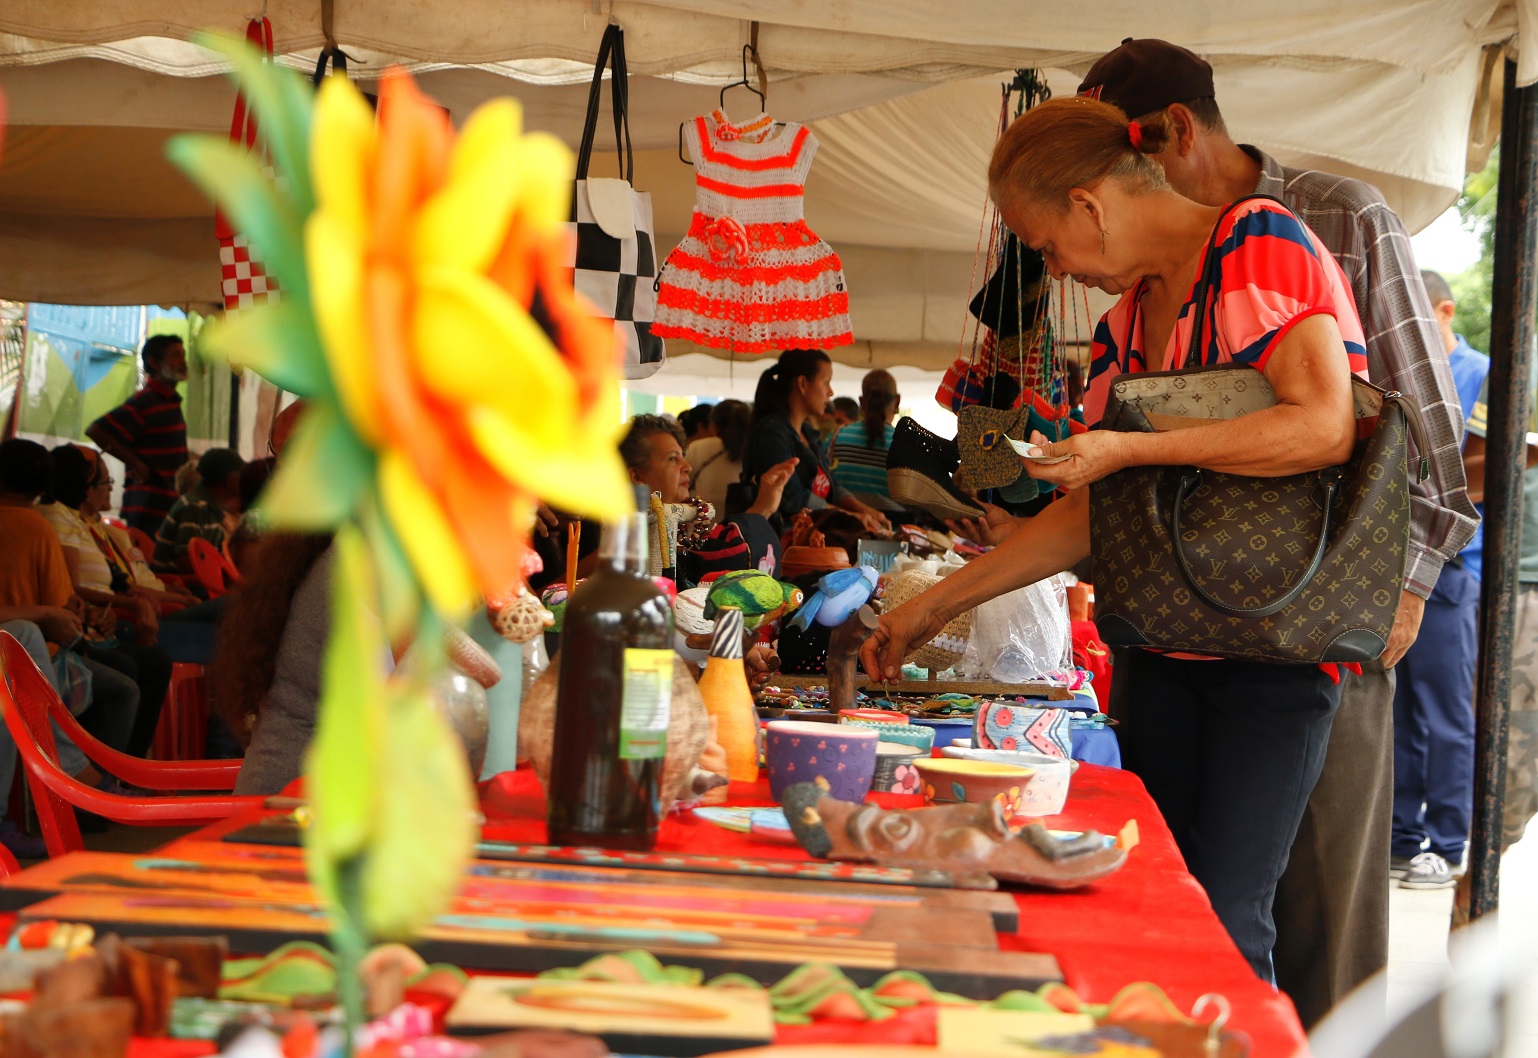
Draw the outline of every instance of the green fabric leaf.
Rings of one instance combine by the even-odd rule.
[[[225,361],[233,367],[249,369],[281,388],[305,398],[313,399],[333,396],[333,390],[320,337],[312,315],[290,298],[252,307],[209,323],[200,336],[200,350]]]
[[[335,405],[322,401],[311,405],[301,417],[258,506],[274,527],[299,531],[321,531],[333,528],[356,515],[374,485],[375,457],[351,429]],[[369,554],[363,552],[366,565]]]
[[[386,636],[390,643],[399,643],[411,639],[413,630],[420,634],[419,619],[423,613],[423,598],[414,573],[391,527],[379,509],[377,491],[367,497],[358,515],[359,523],[371,545]]]
[[[206,33],[193,36],[194,42],[224,56],[233,66],[231,77],[255,114],[261,141],[265,143],[276,168],[287,180],[289,194],[301,215],[308,215],[316,206],[309,170],[309,140],[314,94],[308,82],[297,72],[266,60],[259,51],[243,39],[227,33]]]
[[[388,694],[388,719],[384,729],[377,772],[377,803],[375,824],[364,863],[363,886],[364,917],[370,936],[386,939],[406,939],[425,926],[451,902],[462,881],[462,871],[478,837],[474,792],[463,745],[440,713],[431,704],[425,682],[392,680]]]
[[[294,298],[302,307],[309,304],[308,285],[303,242],[303,223],[307,214],[290,194],[280,194],[251,153],[219,136],[186,134],[174,137],[167,143],[166,156],[209,196],[262,255],[266,269],[278,277],[286,298]]]
[[[306,757],[306,793],[313,807],[313,824],[303,832],[313,880],[326,891],[329,906],[336,912],[335,869],[339,862],[364,854],[378,828],[382,785],[388,785],[381,767],[385,685],[383,669],[386,648],[372,604],[372,578],[364,541],[356,528],[344,527],[336,534],[331,569],[331,625],[322,674],[322,694],[314,738]]]

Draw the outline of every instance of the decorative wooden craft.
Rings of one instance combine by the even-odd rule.
[[[654,1054],[689,1058],[725,1048],[765,1045],[774,1039],[773,1013],[768,992],[691,986],[474,977],[446,1016],[446,1027],[456,1034],[514,1029],[561,1029],[599,1035],[615,1053]]]
[[[981,998],[1061,978],[1052,956],[999,951],[993,909],[962,892],[793,882],[753,885],[706,876],[478,863],[472,864],[455,902],[426,929],[415,946],[425,958],[485,970],[537,971],[572,964],[599,952],[643,947],[665,961],[694,966],[710,974],[739,971],[768,986],[807,960],[831,963],[864,984],[895,968],[920,971],[943,989]],[[324,910],[304,879],[301,857],[283,850],[244,850],[207,842],[182,842],[182,851],[207,846],[209,860],[77,852],[5,879],[4,890],[14,902],[57,891],[21,913],[26,920],[54,918],[145,935],[225,934],[238,950],[266,951],[290,939],[321,939],[329,925]]]

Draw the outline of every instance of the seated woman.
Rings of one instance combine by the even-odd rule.
[[[717,523],[725,519],[728,487],[740,479],[751,411],[747,404],[738,400],[729,399],[721,401],[711,409],[710,420],[714,435],[692,441],[684,451],[691,468],[691,479],[694,495],[712,505]]]
[[[82,648],[86,656],[127,676],[138,688],[138,705],[124,751],[134,756],[145,756],[149,751],[171,675],[172,658],[158,645],[159,617],[153,600],[129,592],[129,583],[107,560],[79,509],[88,502],[96,469],[80,447],[64,443],[50,453],[49,491],[39,500],[38,509],[56,532],[74,593],[95,611]]]
[[[1350,457],[1355,436],[1350,375],[1366,373],[1364,340],[1349,288],[1335,259],[1280,201],[1256,198],[1223,209],[1195,204],[1172,191],[1155,156],[1170,143],[1166,119],[1135,125],[1117,108],[1083,96],[1049,100],[1016,119],[995,146],[988,182],[1006,225],[1044,258],[1049,271],[1122,296],[1095,329],[1085,410],[1092,427],[1102,416],[1112,380],[1121,373],[1179,368],[1197,336],[1203,364],[1248,363],[1271,383],[1277,404],[1236,419],[1153,434],[1092,430],[1045,446],[1049,455],[1069,457],[1057,465],[1026,464],[1027,473],[1068,490],[1065,497],[1016,527],[998,547],[883,617],[861,654],[872,677],[896,678],[904,656],[976,604],[1068,568],[1091,553],[1089,485],[1125,467],[1175,465],[1257,477],[1280,477],[1340,465]],[[1270,981],[1274,892],[1322,764],[1340,689],[1334,666],[1203,659],[1132,650],[1115,683],[1130,688],[1129,714],[1120,733],[1127,766],[1145,782],[1217,914],[1258,975]],[[1212,257],[1210,290],[1196,281]]]
[[[743,481],[758,481],[772,468],[796,459],[793,475],[783,488],[779,506],[770,522],[777,533],[783,533],[800,510],[837,506],[854,514],[869,532],[890,531],[888,518],[860,500],[833,480],[824,445],[811,422],[813,415],[821,415],[831,395],[832,365],[828,355],[818,350],[794,349],[782,352],[776,364],[762,374],[757,385],[748,440],[743,459]]]
[[[717,524],[704,515],[681,528],[677,581],[680,589],[697,585],[708,573],[762,567],[772,572],[777,562],[778,538],[768,522],[780,505],[780,495],[796,467],[796,459],[788,459],[761,474],[757,496],[749,510]],[[672,418],[645,414],[636,416],[618,448],[632,481],[659,495],[668,505],[693,503],[690,494],[690,466],[685,457],[682,430]]]

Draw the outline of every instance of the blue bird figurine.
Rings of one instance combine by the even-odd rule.
[[[791,623],[803,631],[808,629],[812,621],[829,628],[837,627],[870,599],[878,584],[878,572],[869,565],[836,570],[820,578],[815,591],[791,619]]]

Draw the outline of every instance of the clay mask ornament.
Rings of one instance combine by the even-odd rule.
[[[957,888],[996,889],[999,880],[1063,890],[1086,885],[1119,870],[1136,840],[1136,826],[1130,823],[1114,841],[1092,830],[1064,839],[1035,822],[1012,834],[996,801],[890,811],[875,805],[840,801],[829,796],[826,782],[797,783],[784,791],[781,798],[787,820],[801,846],[816,857],[947,873]]]

